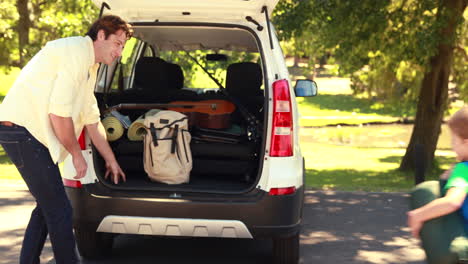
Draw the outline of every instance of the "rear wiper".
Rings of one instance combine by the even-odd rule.
[[[263,29],[263,26],[262,26],[255,20],[250,16],[246,16],[246,18],[245,18],[248,22],[252,22],[253,23],[257,26],[257,30],[260,31],[264,30]]]
[[[178,48],[183,51],[184,51],[187,56],[193,61],[201,68],[202,68],[205,73],[218,85],[220,89],[224,89],[224,86],[200,63],[197,59],[190,55],[190,53],[181,45],[177,43],[171,42],[172,45],[174,45],[174,47]]]
[[[188,51],[184,50],[185,51],[187,56],[191,58],[197,65],[203,69],[205,73],[207,73],[210,78],[220,87],[218,88],[224,89],[224,87],[209,71],[195,58],[188,53]]]

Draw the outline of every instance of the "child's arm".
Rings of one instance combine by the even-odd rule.
[[[445,196],[434,200],[424,206],[408,212],[408,224],[414,237],[418,238],[419,234],[424,222],[434,218],[449,214],[459,209],[462,205],[464,201],[466,196],[466,192],[462,188],[452,187],[447,192]]]

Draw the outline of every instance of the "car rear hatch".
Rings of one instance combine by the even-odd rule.
[[[104,13],[118,15],[130,22],[152,22],[156,21],[163,22],[187,21],[210,22],[229,21],[233,22],[240,21],[245,21],[245,16],[250,16],[256,20],[264,20],[265,16],[262,12],[264,6],[270,15],[279,0],[203,0],[199,1],[187,0],[156,1],[152,0],[138,0],[134,1],[120,0],[105,0],[107,1],[92,0],[98,7],[102,6],[103,2],[107,3],[110,9],[105,8]]]
[[[103,8],[105,14],[119,15],[139,28],[139,37],[144,36],[145,30],[150,30],[155,27],[163,28],[173,26],[191,26],[206,23],[213,23],[213,29],[226,27],[226,30],[235,31],[229,28],[234,24],[236,30],[249,29],[244,24],[249,23],[245,18],[249,16],[264,25],[267,16],[263,10],[266,10],[270,15],[278,0],[211,0],[198,1],[186,0],[162,1],[133,1],[111,0],[105,2],[109,8]],[[187,185],[169,185],[149,181],[145,173],[131,173],[130,170],[125,170],[127,174],[127,183],[115,185],[108,180],[104,180],[105,168],[103,159],[98,155],[92,155],[95,170],[97,177],[104,186],[115,191],[133,191],[150,193],[163,192],[237,194],[249,192],[256,188],[262,174],[264,152],[266,136],[262,136],[259,143],[255,145],[255,157],[248,159],[230,160],[225,162],[223,158],[213,160],[209,159],[194,161],[194,172],[197,168],[211,177],[193,177]],[[130,165],[142,163],[140,161],[134,162],[120,159],[123,157],[114,150],[121,165]],[[237,150],[218,148],[227,153],[241,153],[245,152],[242,146]],[[159,47],[164,46],[160,42],[167,34],[152,42]],[[97,6],[101,6],[104,2],[93,0]],[[222,175],[210,176],[216,174],[218,170],[222,170]],[[232,25],[222,25],[218,23],[228,23]],[[210,149],[217,148],[214,144]],[[95,148],[92,152],[98,154]],[[242,28],[237,28],[238,24]],[[267,85],[266,78],[264,84]]]

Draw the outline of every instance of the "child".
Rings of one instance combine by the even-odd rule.
[[[451,174],[444,188],[447,191],[445,196],[437,199],[419,208],[408,212],[408,224],[414,237],[419,238],[420,231],[425,221],[445,215],[449,214],[461,208],[461,212],[463,216],[465,224],[465,228],[468,232],[468,199],[465,203],[468,191],[468,107],[465,106],[454,114],[450,119],[448,123],[451,132],[452,142],[452,148],[460,162],[456,164],[451,171]]]

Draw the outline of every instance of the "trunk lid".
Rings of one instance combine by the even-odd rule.
[[[112,14],[120,16],[130,22],[152,22],[157,21],[161,22],[178,21],[189,21],[224,22],[245,21],[245,16],[250,16],[257,20],[265,20],[265,14],[261,11],[265,5],[270,16],[279,0],[203,0],[199,1],[189,0],[170,0],[172,1],[161,0],[157,1],[153,0],[136,0],[132,1],[122,0],[92,0],[100,8],[105,1],[109,6],[111,10],[105,9],[104,14]]]

